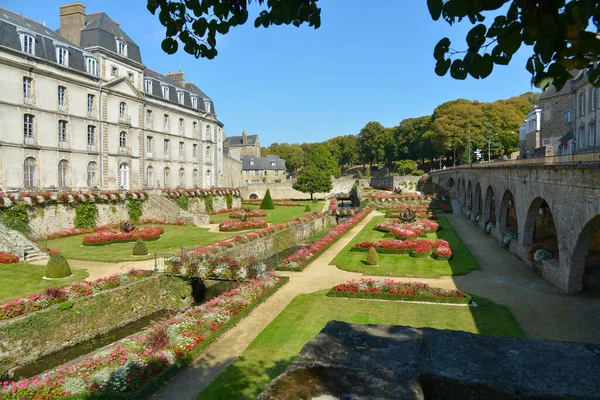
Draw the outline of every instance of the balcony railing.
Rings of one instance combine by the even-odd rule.
[[[127,147],[119,147],[119,151],[118,149],[119,154],[124,155],[131,155],[131,148]]]
[[[119,122],[122,123],[131,125],[131,116],[129,115],[119,115]]]

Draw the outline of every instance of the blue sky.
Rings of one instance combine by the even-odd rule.
[[[123,28],[141,48],[143,62],[149,67],[164,73],[174,70],[184,70],[187,79],[197,84],[214,100],[218,117],[225,125],[227,135],[239,135],[244,128],[250,134],[259,134],[262,146],[276,142],[305,142],[322,141],[335,136],[358,133],[368,121],[379,121],[385,126],[393,126],[406,118],[430,114],[442,102],[458,98],[485,101],[507,98],[531,90],[530,77],[524,67],[530,51],[525,47],[514,57],[510,67],[496,67],[493,74],[485,80],[456,81],[449,77],[438,77],[434,72],[433,46],[445,35],[452,39],[454,48],[465,49],[464,36],[471,26],[468,20],[451,27],[444,22],[431,20],[424,0],[322,0],[322,27],[317,30],[308,27],[276,26],[266,29],[253,27],[253,18],[258,14],[258,7],[253,5],[251,16],[246,26],[234,28],[218,42],[219,55],[214,60],[196,59],[182,51],[170,56],[162,52],[160,45],[165,33],[157,18],[147,11],[145,0],[116,1],[82,0],[88,13],[104,11]],[[70,0],[3,0],[2,6],[57,29],[59,25],[58,14],[60,5],[69,4]]]

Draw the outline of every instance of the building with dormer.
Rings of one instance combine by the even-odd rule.
[[[217,118],[213,101],[196,85],[185,81],[183,72],[158,73],[143,65],[140,49],[118,24],[104,13],[85,14],[85,5],[77,3],[60,7],[60,29],[56,30],[0,7],[0,76],[3,86],[0,96],[0,187],[4,190],[103,189],[184,188],[221,186],[223,158],[223,125]]]

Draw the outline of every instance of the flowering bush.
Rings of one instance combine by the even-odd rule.
[[[432,302],[468,304],[472,298],[467,294],[457,290],[436,288],[420,282],[399,282],[388,279],[382,280],[362,279],[358,281],[348,281],[331,289],[327,295],[331,297],[342,297],[369,298],[391,300],[402,300]]]
[[[110,289],[152,275],[152,271],[131,269],[129,272],[120,275],[116,274],[93,281],[76,282],[65,288],[50,288],[43,292],[30,296],[25,299],[18,299],[5,302],[0,308],[0,320],[5,319],[13,318],[20,315],[39,310],[70,299],[89,296],[94,293],[104,290]]]
[[[486,233],[491,233],[491,231],[495,226],[496,228],[496,223],[494,222],[488,222],[486,225],[485,229]]]
[[[241,210],[235,210],[231,212],[230,217],[230,218],[235,219],[239,219],[246,215],[249,217],[264,217],[268,214],[263,210],[259,209],[255,210],[251,210],[250,212],[246,212]]]
[[[330,200],[329,209],[333,214],[338,208],[337,202],[338,204],[337,197],[336,199],[335,197]]]
[[[552,253],[544,249],[540,249],[536,250],[533,256],[533,260],[536,262],[540,262],[543,260],[552,258]]]
[[[135,241],[138,239],[142,239],[145,241],[157,240],[164,231],[163,227],[149,226],[144,226],[140,227],[136,227],[132,232],[125,232],[115,229],[106,229],[97,231],[93,234],[83,238],[83,246],[91,246],[106,245],[116,243],[122,243]]]
[[[452,252],[450,248],[451,247],[444,246],[440,246],[438,247],[434,246],[433,251],[433,255],[432,253],[433,258],[444,261],[449,260],[452,256]]]
[[[277,268],[279,270],[301,271],[314,259],[333,244],[337,239],[363,219],[371,212],[371,208],[367,207],[362,210],[332,229],[323,237],[311,244],[302,248],[295,253],[283,260]]]
[[[10,252],[6,252],[0,251],[0,264],[8,264],[17,263],[20,261],[18,256]]]
[[[480,213],[476,213],[475,216],[475,221],[478,222],[481,220],[482,216]]]
[[[148,198],[148,193],[141,190],[135,191],[92,191],[88,192],[76,191],[46,192],[38,192],[30,191],[20,192],[18,195],[14,193],[0,193],[0,204],[5,207],[10,207],[18,203],[22,203],[28,206],[59,204],[98,203],[113,203],[123,201],[129,199],[137,199],[144,200]]]
[[[223,330],[224,325],[237,321],[262,298],[273,292],[276,287],[282,283],[283,278],[266,275],[263,279],[250,281],[207,302],[154,325],[143,333],[123,339],[107,349],[96,353],[71,365],[65,365],[38,377],[18,382],[5,382],[0,384],[0,397],[7,399],[53,399],[72,394],[81,394],[87,392],[124,392],[131,393],[135,392],[158,375],[197,348],[201,349],[217,337]]]
[[[239,281],[245,281],[262,277],[267,271],[267,267],[262,260],[255,256],[237,257],[233,257],[222,254],[186,254],[171,257],[166,263],[168,272],[175,275],[205,279],[215,279]]]
[[[442,203],[440,206],[440,207],[444,213],[451,213],[453,210],[452,206],[450,204],[446,203]]]
[[[211,213],[210,215],[213,215],[225,213],[230,213],[235,211],[239,211],[239,209],[234,209],[224,208],[219,210],[218,210]]]
[[[289,200],[284,200],[278,199],[280,200],[273,200],[273,204],[276,206],[305,206],[305,203],[297,202]],[[251,205],[261,205],[262,201],[263,200],[246,200],[242,202],[242,204]]]
[[[268,226],[268,223],[264,220],[256,218],[253,218],[247,221],[233,220],[225,220],[219,224],[219,230],[226,232],[238,231],[250,229],[260,228],[264,228]]]
[[[514,232],[508,232],[504,235],[503,239],[503,243],[508,246],[511,241],[511,240],[516,239],[518,238],[518,234]]]
[[[415,252],[424,254],[417,254],[416,257],[427,257],[433,253],[434,258],[442,260],[448,260],[452,255],[449,244],[444,240],[439,239],[437,240],[415,239],[413,240],[382,240],[375,242],[361,242],[354,245],[351,251],[366,252],[370,247],[375,247],[379,253],[396,254],[409,254],[413,255]]]
[[[186,197],[196,197],[219,196],[227,196],[228,194],[233,196],[240,197],[241,193],[238,189],[226,188],[219,188],[201,189],[197,188],[195,189],[163,189],[162,192],[168,196],[173,198]]]

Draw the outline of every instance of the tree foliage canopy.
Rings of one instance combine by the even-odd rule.
[[[329,192],[332,188],[332,184],[330,180],[330,176],[324,171],[314,166],[310,165],[302,170],[297,180],[293,185],[294,189],[304,193],[309,193],[312,201],[314,193],[323,192]]]

